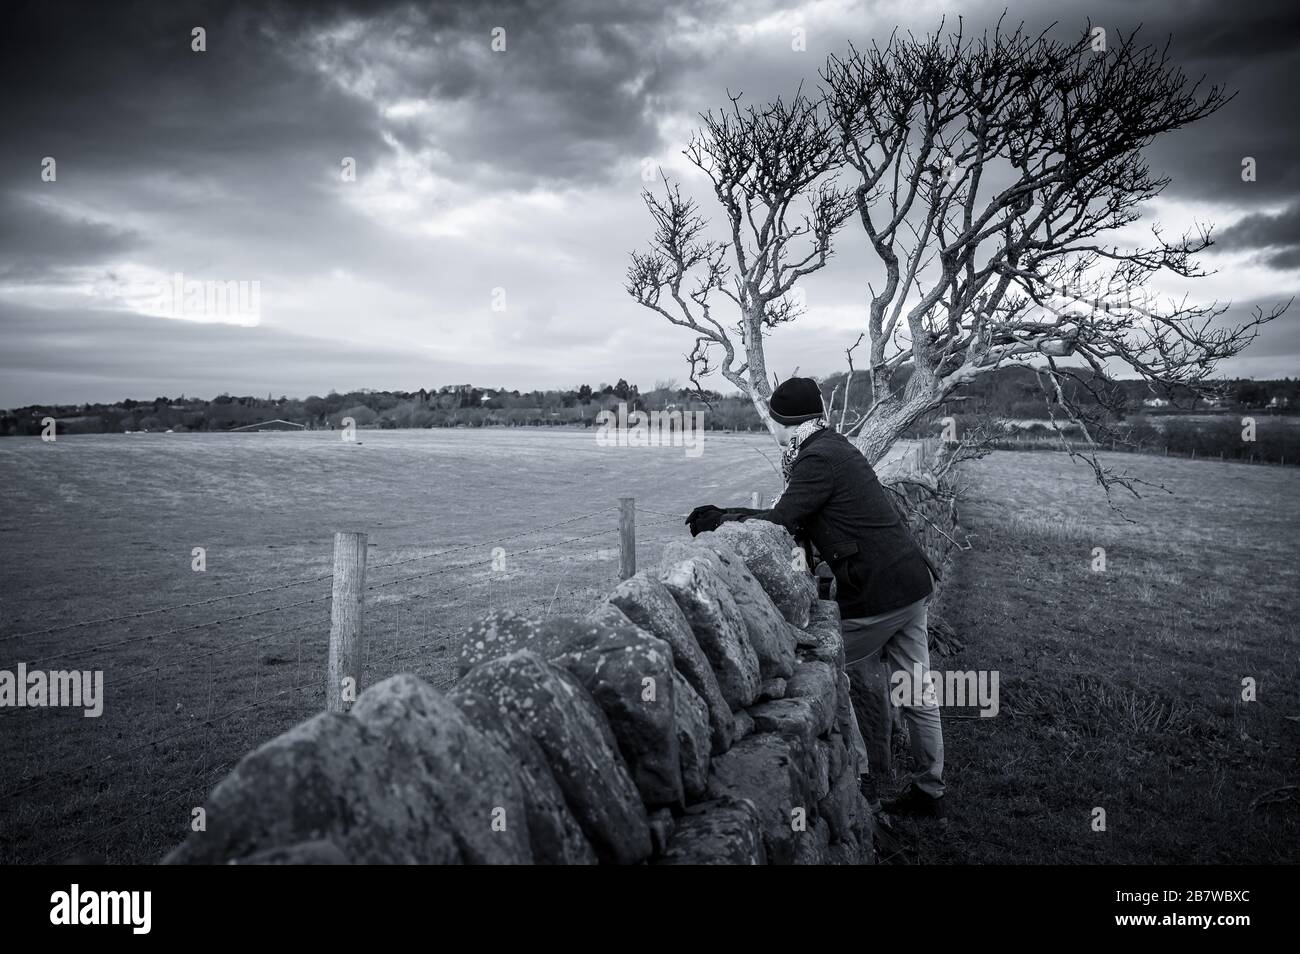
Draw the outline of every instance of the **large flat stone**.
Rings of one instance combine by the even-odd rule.
[[[374,733],[350,715],[322,712],[250,752],[211,792],[205,804],[207,830],[193,833],[163,861],[167,864],[218,864],[312,841],[331,841],[343,856],[358,864],[458,864],[464,860],[451,823],[433,800],[421,772],[392,759]]]
[[[800,662],[793,675],[786,683],[786,698],[807,699],[813,706],[816,716],[815,735],[822,736],[834,727],[838,703],[838,671],[833,669],[829,663],[816,660],[805,660]]]
[[[665,547],[662,559],[664,565],[694,558],[706,559],[723,580],[744,619],[748,638],[759,660],[761,677],[765,680],[787,677],[792,670],[795,660],[795,642],[790,636],[789,625],[759,582],[750,572],[741,557],[714,533],[705,532],[688,542],[674,542]]]
[[[856,841],[865,825],[869,824],[870,813],[859,787],[857,774],[852,764],[847,761],[841,765],[838,773],[830,779],[830,789],[827,795],[817,802],[817,814],[828,821],[832,841]]]
[[[658,864],[675,865],[751,865],[767,863],[758,808],[748,800],[726,796],[689,807],[680,819]]]
[[[708,709],[703,700],[680,673],[674,673],[674,706],[683,784],[687,800],[695,801],[701,798],[706,791],[711,749],[709,717]]]
[[[820,660],[829,663],[838,671],[845,667],[845,654],[838,607],[833,601],[814,601],[811,618],[806,629],[807,636],[798,649],[799,657]]]
[[[493,702],[487,696],[458,685],[448,693],[448,699],[457,706],[472,725],[509,755],[516,767],[521,781],[530,842],[535,864],[580,865],[597,863],[596,855],[569,808],[544,753],[520,721],[503,706]]]
[[[523,789],[515,764],[508,754],[473,726],[450,700],[419,678],[405,673],[385,680],[361,692],[349,713],[375,735],[377,749],[407,773],[409,783],[419,787],[440,819],[446,820],[467,864],[527,863],[532,861]]]
[[[602,863],[637,863],[650,855],[651,843],[645,810],[607,721],[585,688],[573,676],[531,652],[521,651],[484,662],[466,673],[459,686],[481,694],[516,717],[541,748],[570,809]]]
[[[237,860],[233,863],[241,865],[345,865],[350,863],[340,849],[329,839],[320,839],[281,847],[271,848]]]
[[[817,734],[817,716],[811,700],[787,698],[763,703],[752,707],[748,711],[754,720],[757,733],[775,733],[796,744],[797,748],[793,752],[798,758],[801,771],[806,771],[805,756],[813,749]]]
[[[805,567],[801,548],[784,528],[769,521],[755,519],[742,522],[724,523],[714,532],[743,559],[748,569],[762,586],[787,621],[801,628],[808,624],[810,605],[817,595],[816,583]]]
[[[757,696],[760,683],[759,661],[749,641],[743,616],[724,583],[707,560],[695,558],[661,567],[660,577],[681,609],[714,671],[723,697],[733,711],[751,704]]]
[[[829,826],[823,818],[817,818],[809,822],[806,830],[795,832],[795,857],[793,863],[797,865],[821,865],[827,863],[830,838]]]
[[[645,570],[619,584],[607,598],[608,602],[618,607],[632,623],[667,643],[672,649],[674,665],[705,702],[709,711],[712,751],[721,753],[731,746],[735,731],[731,709],[724,698],[709,660],[699,645],[689,623],[668,588],[658,579]]]
[[[743,740],[726,753],[712,759],[708,793],[713,799],[728,796],[751,801],[758,811],[766,855],[770,864],[791,864],[795,855],[793,808],[803,808],[807,818],[816,815],[814,807],[804,804],[803,787],[789,741],[776,734],[760,733]]]
[[[535,619],[504,610],[490,613],[474,624],[465,635],[460,658],[461,670],[505,653],[527,649],[570,673],[582,683],[608,720],[618,746],[644,802],[649,806],[682,804],[683,792],[673,710],[673,653],[668,644],[632,623],[617,607],[605,602],[587,617],[559,616]]]

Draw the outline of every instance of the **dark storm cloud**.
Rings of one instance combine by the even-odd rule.
[[[1295,270],[1300,269],[1300,246],[1293,246],[1267,256],[1265,261],[1270,267],[1281,270]]]
[[[286,58],[278,44],[302,27],[291,6],[270,5],[254,13],[247,5],[218,3],[91,3],[76,5],[57,3],[20,4],[9,11],[0,49],[0,79],[14,95],[5,96],[0,114],[9,141],[2,155],[7,181],[36,180],[39,158],[48,155],[58,159],[60,181],[75,184],[91,175],[142,175],[158,169],[196,177],[219,171],[232,156],[252,153],[270,166],[282,148],[315,148],[337,155],[360,148],[382,147],[371,111]],[[190,50],[190,30],[197,25],[207,30],[207,53],[199,54]]]
[[[1276,215],[1261,213],[1250,214],[1219,234],[1219,241],[1227,246],[1254,248],[1277,246],[1288,246],[1300,244],[1300,205],[1295,205]]]
[[[371,387],[415,390],[434,381],[469,380],[486,374],[504,381],[519,377],[523,369],[508,362],[467,367],[461,364],[394,348],[370,347],[291,334],[274,329],[172,320],[118,312],[29,308],[0,302],[0,398],[0,406],[12,407],[37,402],[91,402],[160,393],[212,397],[219,393],[262,394],[269,390],[299,396]]]
[[[1226,249],[1267,250],[1268,254],[1262,256],[1262,261],[1270,267],[1280,270],[1292,270],[1300,268],[1300,204],[1289,207],[1279,214],[1255,213],[1248,215],[1220,234],[1217,243]]]
[[[436,146],[435,164],[464,178],[480,177],[513,184],[601,179],[625,150],[646,153],[656,143],[655,112],[649,108],[684,67],[662,25],[674,16],[675,6],[635,2],[554,4],[541,2],[260,4],[209,1],[173,3],[21,3],[10,13],[0,45],[0,80],[23,95],[5,98],[0,117],[19,147],[4,150],[5,178],[36,173],[40,156],[58,157],[64,177],[91,165],[99,172],[170,168],[195,176],[221,168],[235,155],[254,153],[265,163],[268,178],[281,151],[355,157],[364,164],[389,151],[379,134],[387,130],[409,148]],[[432,128],[410,119],[382,119],[366,95],[387,101],[430,98],[458,113]],[[207,53],[190,51],[190,30],[197,25],[207,30]],[[495,54],[488,48],[494,27],[506,29],[507,53]]]
[[[350,86],[371,82],[389,100],[430,98],[441,105],[440,115],[427,124],[418,119],[390,121],[394,134],[408,149],[434,143],[433,169],[470,180],[521,187],[554,182],[590,183],[608,178],[612,165],[624,154],[649,152],[657,142],[655,103],[665,98],[690,65],[664,25],[672,21],[677,4],[614,3],[463,5],[440,27],[446,8],[401,7],[365,21],[343,41],[315,46],[331,76]],[[505,53],[493,52],[488,45],[496,28],[504,29]]]
[[[10,192],[0,193],[0,281],[40,282],[49,278],[68,266],[100,263],[139,244],[140,237],[131,230],[68,215],[46,207],[28,197]]]
[[[1080,8],[1055,3],[1038,5],[1044,14],[1066,21],[1082,14],[1113,31],[1141,27],[1141,37],[1160,44],[1170,37],[1170,60],[1194,82],[1203,78],[1205,85],[1220,85],[1236,96],[1216,114],[1157,140],[1147,150],[1154,171],[1171,177],[1167,196],[1251,205],[1300,193],[1300,157],[1295,148],[1295,130],[1300,124],[1300,99],[1289,92],[1300,69],[1300,13],[1292,0],[1263,0],[1247,3],[1198,2],[1132,3],[1125,0]],[[1257,179],[1252,182],[1242,182],[1242,160],[1248,156],[1257,161]]]

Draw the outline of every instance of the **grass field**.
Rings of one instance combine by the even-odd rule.
[[[1294,469],[1119,455],[1108,462],[1172,490],[1125,503],[1129,523],[1108,509],[1086,470],[1061,455],[1000,452],[965,467],[969,493],[960,511],[971,549],[961,554],[935,609],[966,643],[959,655],[933,663],[939,670],[998,670],[1002,711],[983,719],[972,708],[946,713],[944,727],[951,818],[946,826],[907,827],[918,840],[894,860],[951,863],[1264,863],[1300,861],[1300,660],[1298,576],[1300,572],[1300,474]],[[1094,832],[1091,825],[1094,807],[1106,810],[1106,832]],[[1257,702],[1242,701],[1242,679],[1257,682]],[[1093,548],[1105,548],[1106,570],[1093,572]]]
[[[773,444],[758,436],[709,435],[698,459],[677,449],[601,448],[589,431],[362,431],[359,444],[344,444],[336,434],[112,435],[0,441],[5,506],[0,524],[0,669],[103,669],[107,702],[99,720],[61,709],[0,710],[0,863],[87,857],[115,862],[155,860],[184,836],[192,810],[244,752],[323,707],[332,533],[364,529],[370,541],[366,684],[408,670],[446,686],[452,647],[468,621],[493,606],[548,613],[582,610],[617,581],[616,498],[638,500],[638,560],[653,563],[665,542],[685,536],[679,515],[700,502],[737,503],[778,490]],[[1300,497],[1295,470],[1124,456],[1125,466],[1165,480],[1177,493],[1131,504],[1132,525],[1109,513],[1084,471],[1060,455],[1007,453],[970,466],[970,498],[963,508],[971,539],[939,607],[968,642],[963,655],[944,668],[999,668],[1003,677],[999,718],[948,721],[948,768],[957,812],[946,833],[924,831],[905,861],[1275,860],[1296,852],[1295,810],[1250,811],[1253,797],[1296,780],[1296,557]],[[1260,680],[1260,703],[1234,703],[1242,674]],[[1086,825],[1093,805],[1108,806],[1110,833],[1093,836]],[[1093,546],[1107,548],[1108,573],[1087,572]],[[207,549],[207,572],[191,570],[193,547]],[[489,567],[494,546],[506,550],[505,573]]]

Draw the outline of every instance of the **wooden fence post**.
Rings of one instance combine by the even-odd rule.
[[[760,493],[756,491],[751,494],[751,508],[756,509],[761,509],[761,497]]]
[[[326,710],[332,712],[347,712],[359,691],[364,647],[364,604],[367,537],[365,533],[340,532],[335,534],[330,638],[326,693]]]
[[[635,497],[620,497],[620,520],[619,524],[620,534],[620,564],[619,568],[620,580],[625,580],[636,574],[635,539]]]

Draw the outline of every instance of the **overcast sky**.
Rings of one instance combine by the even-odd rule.
[[[1195,287],[1199,299],[1231,301],[1238,310],[1286,299],[1300,289],[1299,17],[1292,3],[1111,0],[963,3],[905,0],[659,3],[600,0],[494,3],[275,5],[226,2],[6,4],[0,49],[0,405],[235,393],[288,395],[464,383],[525,389],[685,378],[691,336],[634,304],[622,288],[629,252],[646,244],[651,228],[639,196],[646,157],[697,191],[702,179],[679,154],[699,112],[725,103],[728,88],[759,100],[813,82],[826,56],[902,28],[927,33],[958,13],[980,28],[1004,10],[1036,30],[1058,21],[1065,37],[1093,24],[1173,36],[1172,56],[1188,72],[1239,91],[1217,115],[1152,146],[1151,165],[1174,180],[1150,214],[1174,232],[1198,220],[1215,224],[1222,240],[1204,262],[1220,271]],[[841,235],[834,264],[807,284],[808,315],[770,340],[770,370],[832,373],[862,324],[864,286],[873,275],[860,230]],[[258,315],[207,320],[161,313],[156,284],[179,273],[191,281],[258,282]],[[1293,309],[1222,373],[1269,378],[1300,374],[1300,315]],[[1242,156],[1258,159],[1258,181],[1241,182]],[[191,28],[205,28],[207,52],[191,51]],[[342,158],[356,159],[356,181],[343,182]],[[43,158],[56,159],[56,181],[42,181]],[[506,52],[490,49],[496,27],[505,28]],[[805,30],[806,51],[791,49],[795,27]],[[494,289],[504,289],[505,310],[492,310]]]

